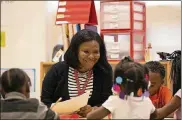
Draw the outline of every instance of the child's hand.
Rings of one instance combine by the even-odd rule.
[[[86,117],[88,113],[92,111],[92,107],[89,105],[87,105],[85,106],[79,109],[81,110],[76,113],[83,117]]]

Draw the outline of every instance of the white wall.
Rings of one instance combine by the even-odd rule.
[[[40,86],[40,82],[39,84],[40,78],[40,61],[46,61],[46,29],[46,2],[44,1],[16,1],[8,3],[6,2],[2,2],[1,7],[1,30],[6,32],[6,46],[5,48],[1,48],[1,68],[10,68],[14,67],[23,68],[35,68],[36,70],[36,85],[37,97],[39,96]]]
[[[181,7],[179,6],[150,6],[152,7],[147,7],[147,12],[146,16],[147,22],[147,41],[151,43],[152,45],[152,53],[153,59],[158,59],[159,56],[155,53],[159,51],[162,52],[168,52],[170,53],[174,51],[175,50],[181,50]]]
[[[60,26],[55,25],[56,16],[57,12],[58,1],[47,1],[46,6],[47,6],[47,10],[46,17],[47,15],[47,20],[46,24],[47,23],[46,27],[47,33],[47,39],[48,44],[46,48],[47,48],[47,60],[49,61],[53,60],[51,59],[52,57],[52,51],[55,45],[59,44],[63,44],[62,37],[62,27]]]

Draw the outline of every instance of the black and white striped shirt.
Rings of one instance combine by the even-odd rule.
[[[78,91],[76,82],[75,78],[74,69],[75,68],[69,67],[68,78],[68,89],[70,98],[72,98],[78,96]],[[83,89],[85,83],[88,78],[88,72],[82,73],[78,72],[78,77],[80,84],[80,89]],[[93,87],[93,74],[91,74],[91,76],[87,85],[85,92],[90,91],[90,96],[92,95]]]

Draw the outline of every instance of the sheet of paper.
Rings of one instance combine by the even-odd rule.
[[[58,103],[52,108],[51,109],[56,112],[60,114],[69,114],[74,112],[80,109],[80,108],[85,106],[85,104],[86,106],[89,98],[89,93],[91,92],[87,92],[79,96],[66,101],[60,102]]]

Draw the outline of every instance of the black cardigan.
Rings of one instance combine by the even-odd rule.
[[[47,73],[43,81],[42,87],[41,100],[43,103],[49,107],[50,107],[51,104],[56,102],[61,96],[63,101],[70,99],[68,89],[68,72],[69,68],[68,64],[65,63],[67,62],[59,62],[55,64],[54,64]],[[93,81],[93,91],[91,96],[89,100],[88,101],[88,105],[94,106],[98,106],[105,102],[112,93],[111,89],[112,87],[112,70],[111,65],[107,71],[101,70],[97,68],[93,68],[93,72],[94,76]]]

